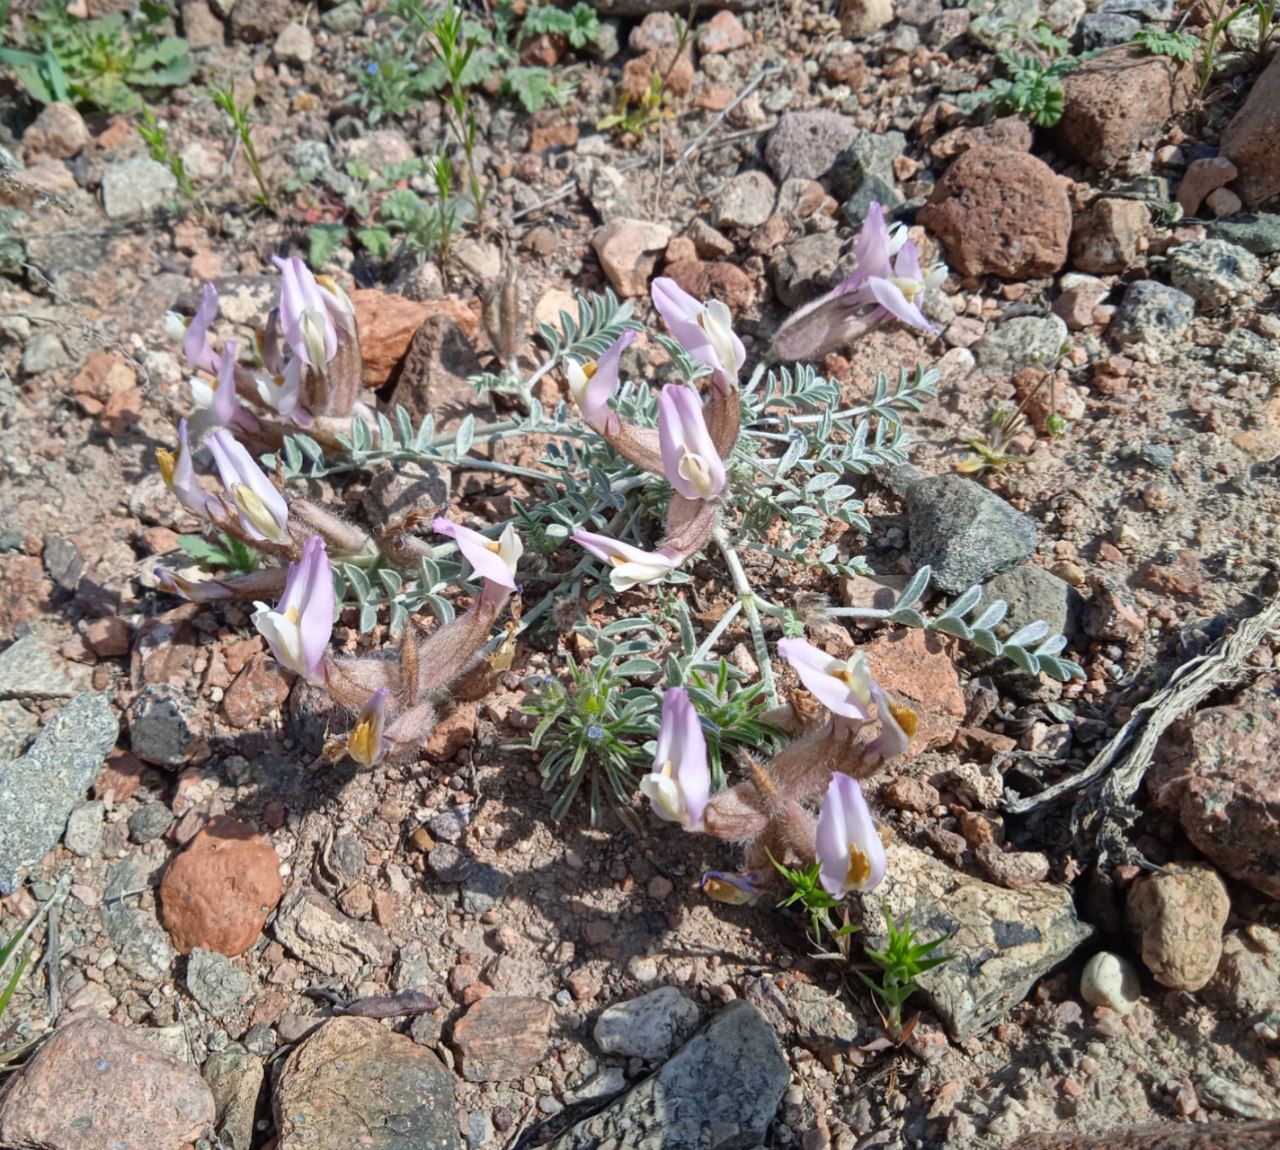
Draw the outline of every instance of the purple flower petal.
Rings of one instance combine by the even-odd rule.
[[[665,475],[675,490],[688,499],[712,499],[724,489],[726,478],[725,469],[715,448],[706,425],[700,397],[688,385],[670,384],[663,388],[658,401],[658,430]]]
[[[514,591],[516,587],[513,573],[488,539],[480,533],[438,516],[433,523],[433,529],[438,533],[454,539],[463,555],[471,565],[477,575],[487,583],[493,583]]]

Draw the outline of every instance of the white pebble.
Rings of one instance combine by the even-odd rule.
[[[1081,996],[1092,1006],[1104,1006],[1123,1016],[1131,1013],[1136,1006],[1141,995],[1140,981],[1135,968],[1124,958],[1109,952],[1099,952],[1085,965],[1081,977]]]

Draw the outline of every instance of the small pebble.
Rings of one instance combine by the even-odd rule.
[[[1134,1010],[1141,995],[1141,985],[1135,968],[1126,959],[1106,951],[1094,955],[1085,966],[1081,976],[1081,996],[1093,1006],[1104,1006],[1121,1015],[1127,1015]]]

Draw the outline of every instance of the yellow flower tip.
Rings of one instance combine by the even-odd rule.
[[[716,877],[711,876],[705,879],[702,888],[709,897],[716,901],[732,905],[745,905],[753,901],[753,895],[749,892],[732,883]]]
[[[581,370],[588,381],[592,380],[598,369],[598,365],[597,361],[589,361],[581,365]]]
[[[347,750],[351,757],[360,763],[367,766],[372,765],[373,758],[375,753],[376,737],[373,727],[373,723],[369,720],[364,720],[357,724],[348,737],[347,744]]]
[[[314,277],[318,285],[336,295],[339,289],[335,279],[331,276],[326,274],[321,274]]]
[[[849,864],[845,880],[846,887],[859,889],[869,880],[871,873],[871,865],[868,856],[851,842],[849,849]]]
[[[915,710],[905,704],[889,699],[888,706],[894,719],[908,738],[914,737],[918,728],[918,716]]]
[[[260,497],[245,484],[235,484],[232,491],[233,497],[238,508],[263,535],[272,539],[279,539],[282,535],[281,528]]]
[[[174,453],[164,448],[156,448],[155,456],[163,478],[166,485],[172,487],[177,463],[177,459]]]

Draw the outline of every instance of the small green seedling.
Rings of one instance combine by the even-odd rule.
[[[252,101],[246,101],[242,104],[236,103],[234,81],[229,81],[227,87],[211,89],[209,94],[215,105],[228,115],[244,150],[246,158],[259,189],[257,200],[262,206],[270,208],[272,198],[262,172],[260,160],[251,136],[249,116]]]
[[[178,537],[179,548],[207,570],[242,574],[256,570],[258,563],[258,553],[242,542],[220,532],[216,543],[198,535],[183,534]]]
[[[803,868],[790,868],[780,863],[770,854],[770,861],[784,881],[792,888],[791,893],[779,903],[779,907],[801,906],[809,918],[813,940],[820,945],[825,932],[836,945],[839,957],[848,958],[850,937],[857,931],[857,927],[848,922],[848,912],[843,900],[832,896],[820,883],[820,863],[816,861]],[[842,908],[844,921],[839,926],[832,920],[832,912],[837,908]]]
[[[151,110],[144,105],[142,112],[142,121],[134,125],[139,134],[148,145],[151,157],[169,168],[177,181],[178,189],[182,196],[189,200],[194,198],[195,191],[182,159],[172,148],[164,128],[155,118]]]
[[[883,950],[867,949],[866,954],[881,972],[879,982],[859,970],[858,976],[887,1008],[888,1016],[881,1013],[886,1028],[895,1040],[903,1039],[910,1028],[904,1028],[902,1017],[903,1006],[918,989],[917,976],[948,961],[951,956],[932,953],[950,937],[944,936],[926,942],[916,943],[916,931],[907,918],[900,928],[893,920],[886,907],[884,911],[888,940]]]

